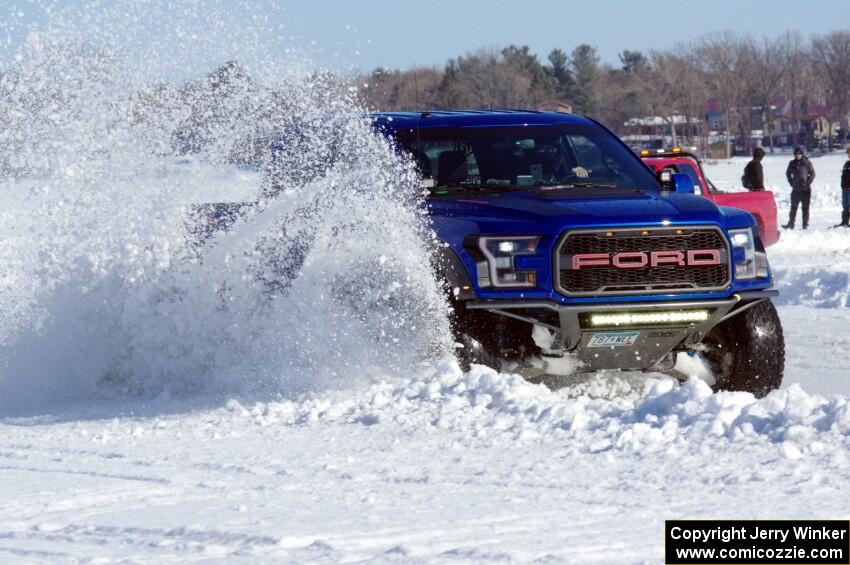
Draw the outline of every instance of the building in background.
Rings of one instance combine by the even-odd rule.
[[[698,146],[705,144],[706,129],[704,121],[698,118],[675,115],[669,117],[657,116],[648,116],[631,118],[624,123],[622,139],[633,149],[642,149],[646,148],[655,149],[679,145]]]
[[[842,148],[842,137],[840,113],[835,107],[824,105],[803,105],[796,107],[788,100],[778,100],[767,107],[751,107],[749,113],[737,112],[732,115],[729,122],[729,143],[733,155],[750,155],[755,147],[763,147],[768,150],[787,151],[798,145],[806,146],[810,151],[828,151]],[[659,149],[677,145],[698,147],[708,155],[719,157],[725,155],[727,140],[727,116],[716,99],[707,99],[704,105],[704,115],[700,118],[675,115],[671,117],[655,116],[631,117],[623,123],[623,140],[634,149]]]

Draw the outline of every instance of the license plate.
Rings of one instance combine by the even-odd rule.
[[[641,332],[620,332],[616,333],[597,333],[592,335],[588,343],[588,347],[631,347],[636,341]]]

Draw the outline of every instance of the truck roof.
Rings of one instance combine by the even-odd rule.
[[[579,115],[547,111],[501,109],[497,110],[441,110],[414,112],[381,112],[368,114],[374,121],[375,125],[392,131],[411,130],[419,128],[442,127],[529,126],[542,126],[564,124],[595,124],[592,120]]]

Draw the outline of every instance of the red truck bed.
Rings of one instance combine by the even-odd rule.
[[[779,239],[776,202],[773,193],[769,191],[725,192],[720,191],[712,184],[703,171],[700,160],[695,156],[686,152],[677,151],[654,153],[643,151],[640,156],[646,164],[657,173],[665,169],[671,169],[675,172],[687,174],[693,179],[696,192],[722,206],[734,207],[748,211],[753,215],[758,223],[761,238],[764,245],[768,246],[776,243]]]

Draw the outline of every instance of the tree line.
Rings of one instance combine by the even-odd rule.
[[[764,131],[764,145],[772,146],[775,133],[770,126],[779,102],[784,104],[793,126],[792,136],[798,136],[811,108],[824,105],[828,109],[826,118],[841,129],[842,142],[846,142],[850,109],[850,31],[842,30],[808,38],[791,31],[771,38],[728,32],[710,34],[669,49],[647,51],[625,50],[619,54],[619,65],[603,64],[594,45],[580,44],[569,52],[556,47],[543,60],[527,46],[510,45],[501,49],[481,49],[449,60],[444,66],[406,69],[378,69],[358,78],[360,95],[369,108],[377,110],[398,110],[464,108],[544,108],[564,101],[576,112],[596,118],[621,135],[628,119],[655,115],[666,121],[674,139],[692,142],[699,133],[688,124],[705,121],[707,100],[715,106],[727,147],[737,138],[747,140],[755,129]]]
[[[360,77],[318,71],[301,81],[286,81],[270,86],[257,83],[237,61],[228,61],[202,78],[179,85],[163,82],[150,84],[120,100],[132,122],[149,126],[151,138],[170,138],[171,149],[185,154],[212,150],[234,162],[254,162],[264,155],[283,123],[309,106],[321,115],[333,100],[349,96],[352,89],[369,110],[404,110],[458,108],[564,108],[596,118],[622,136],[630,118],[655,117],[665,123],[675,142],[706,145],[707,101],[714,110],[712,129],[720,131],[727,155],[734,140],[750,140],[753,130],[764,131],[764,145],[772,148],[775,131],[767,127],[780,102],[792,124],[792,143],[804,143],[801,126],[814,108],[826,108],[830,123],[840,125],[841,143],[846,143],[850,110],[850,30],[806,38],[792,31],[773,37],[757,37],[727,32],[712,34],[667,50],[622,50],[617,64],[603,64],[594,46],[583,44],[567,51],[556,47],[543,60],[527,46],[511,45],[501,49],[482,49],[451,59],[441,67],[406,69],[377,69]],[[97,92],[108,91],[111,70],[119,64],[118,56],[87,45],[58,43],[40,51],[34,64],[0,67],[0,175],[29,173],[51,155],[67,152],[67,142],[53,130],[77,119],[77,113]]]

